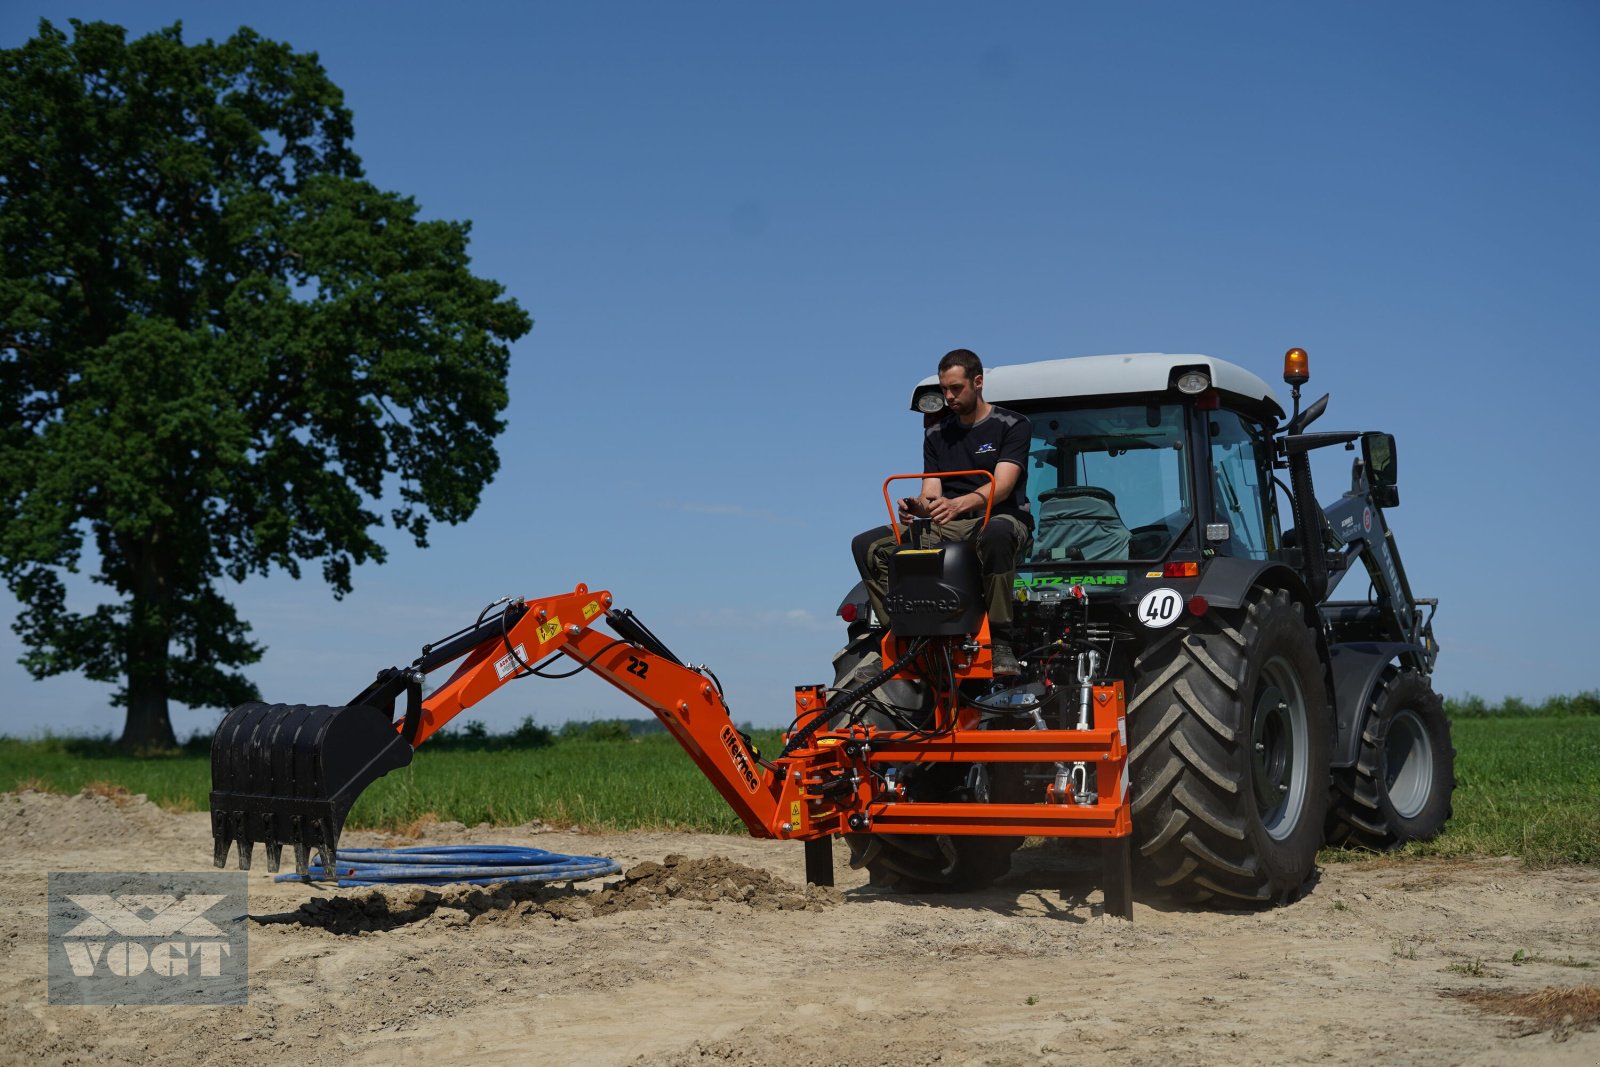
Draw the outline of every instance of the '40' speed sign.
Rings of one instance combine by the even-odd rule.
[[[1183,597],[1178,591],[1170,588],[1157,588],[1146,593],[1138,603],[1136,614],[1139,622],[1147,628],[1163,628],[1175,622],[1183,610]]]

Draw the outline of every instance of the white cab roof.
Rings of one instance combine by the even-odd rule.
[[[1084,356],[985,368],[983,398],[993,403],[1167,391],[1174,367],[1208,367],[1213,383],[1219,391],[1269,406],[1281,419],[1285,413],[1272,387],[1252,372],[1221,359],[1199,354],[1135,353],[1131,354]],[[912,398],[926,386],[937,385],[937,374],[919,381]]]

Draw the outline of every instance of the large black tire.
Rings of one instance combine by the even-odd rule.
[[[1334,774],[1335,793],[1328,823],[1328,843],[1380,851],[1437,836],[1452,814],[1454,751],[1443,702],[1425,677],[1415,671],[1390,669],[1383,674],[1367,707],[1356,766]]]
[[[1303,607],[1284,590],[1259,590],[1242,611],[1212,610],[1157,638],[1135,661],[1135,686],[1128,713],[1135,848],[1144,878],[1175,899],[1195,902],[1215,898],[1261,906],[1292,900],[1313,872],[1329,806],[1332,717],[1319,644]]]
[[[1023,838],[954,835],[872,834],[846,833],[852,869],[867,868],[871,886],[905,892],[917,892],[982,888],[1009,871],[1011,854],[1021,845]],[[988,801],[1021,802],[1021,766],[991,768],[986,765],[945,764],[922,767],[905,774],[908,793],[916,800]],[[836,689],[865,680],[883,667],[876,646],[853,640],[834,660]],[[925,699],[922,688],[906,682],[888,682],[878,692],[901,707],[913,707]],[[895,728],[882,712],[868,711],[862,722],[881,729]]]
[[[1025,839],[1017,836],[874,834],[846,834],[852,869],[866,868],[872,886],[904,892],[921,892],[981,889],[1009,872],[1011,856]],[[1021,765],[947,764],[930,766],[907,790],[914,799],[974,802],[1021,802]]]

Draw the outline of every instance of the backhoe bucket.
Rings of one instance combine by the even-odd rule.
[[[278,871],[284,844],[293,846],[296,872],[308,876],[312,850],[323,853],[323,870],[334,870],[338,838],[356,797],[374,780],[411,762],[413,750],[384,712],[366,705],[319,706],[253,703],[239,705],[223,719],[213,738],[211,807],[215,866],[224,867],[231,843],[238,842],[239,869],[249,870],[255,842],[264,842],[269,871]]]

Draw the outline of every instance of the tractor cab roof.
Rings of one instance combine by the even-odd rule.
[[[1255,374],[1227,361],[1200,354],[1137,353],[1131,354],[1084,356],[985,368],[983,395],[990,403],[1011,404],[1028,401],[1138,394],[1176,394],[1173,384],[1179,370],[1204,369],[1225,400],[1254,413],[1282,418],[1286,415],[1271,386]],[[918,411],[917,401],[923,394],[938,387],[937,374],[921,380],[912,393],[911,408]]]

